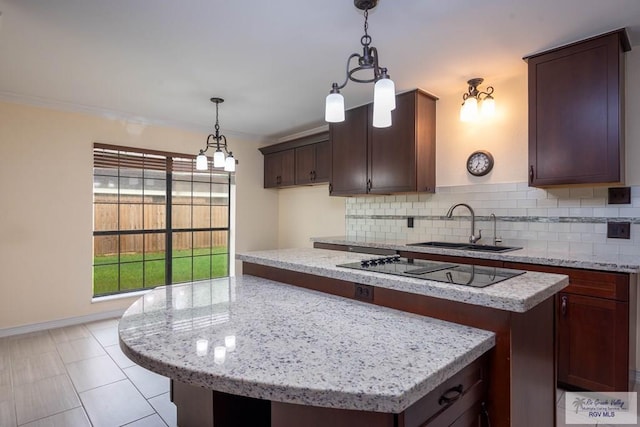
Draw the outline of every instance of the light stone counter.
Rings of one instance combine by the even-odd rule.
[[[345,237],[319,237],[310,239],[314,242],[352,246],[377,248],[454,256],[461,256],[471,258],[487,259],[543,265],[626,273],[640,273],[640,256],[616,254],[576,254],[547,250],[527,248],[501,253],[482,252],[430,247],[408,246],[407,243],[415,243],[415,241],[349,239]]]
[[[490,332],[350,300],[250,276],[245,276],[157,288],[139,299],[127,310],[119,324],[120,346],[126,355],[141,366],[178,381],[236,395],[283,402],[325,407],[395,413],[401,412],[494,346],[496,336]],[[215,347],[226,348],[226,356],[215,358]],[[225,337],[235,337],[235,345],[225,346]]]
[[[251,263],[341,280],[450,300],[460,302],[515,312],[526,312],[568,285],[568,277],[564,275],[530,272],[512,278],[483,288],[478,288],[426,280],[337,267],[339,265],[379,257],[375,255],[306,248],[289,249],[251,252],[237,254],[237,259]]]

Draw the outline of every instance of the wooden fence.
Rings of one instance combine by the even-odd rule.
[[[166,228],[166,213],[164,204],[152,204],[152,200],[145,199],[145,204],[140,203],[140,197],[135,202],[129,203],[121,198],[120,204],[110,203],[94,203],[94,230],[99,231],[132,230],[154,230]],[[186,204],[178,204],[182,201],[174,198],[172,209],[172,229],[199,228],[228,228],[228,206],[210,206],[208,199],[206,204],[188,204],[190,199],[181,200]],[[139,234],[115,236],[94,236],[94,255],[98,256],[118,254],[118,245],[120,245],[120,253],[165,252],[165,233],[156,234]],[[178,250],[207,248],[213,246],[226,246],[228,242],[228,231],[174,232],[172,238],[173,249]]]

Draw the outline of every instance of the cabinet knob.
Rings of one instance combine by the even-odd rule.
[[[562,316],[566,316],[567,312],[567,308],[568,298],[567,296],[562,296],[561,299],[561,312]]]
[[[333,191],[333,187],[331,183],[329,183],[329,193],[331,194]]]
[[[367,192],[371,191],[372,187],[372,184],[371,179],[368,179],[367,184]]]

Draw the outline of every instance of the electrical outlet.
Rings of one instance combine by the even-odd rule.
[[[407,220],[407,227],[410,228],[414,228],[414,217],[408,217]]]
[[[626,239],[630,239],[630,222],[607,222],[607,238]]]
[[[355,284],[355,291],[354,298],[360,300],[365,301],[372,302],[374,298],[374,287],[368,285],[360,284]]]
[[[631,187],[615,187],[613,188],[608,188],[608,204],[631,204]]]

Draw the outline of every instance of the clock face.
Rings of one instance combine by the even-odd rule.
[[[492,156],[489,152],[485,151],[476,151],[470,155],[467,161],[467,169],[469,173],[475,176],[481,176],[485,175],[490,172],[493,167],[494,161]]]

